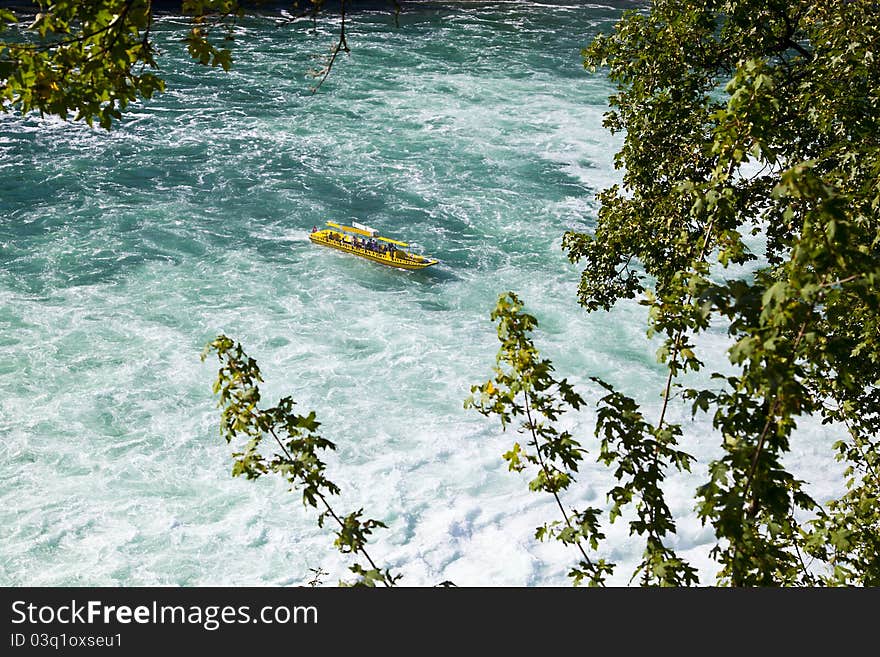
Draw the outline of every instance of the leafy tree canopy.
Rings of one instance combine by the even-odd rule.
[[[604,125],[626,135],[615,164],[624,170],[622,184],[603,190],[597,226],[591,234],[567,233],[563,243],[572,261],[585,265],[577,296],[588,312],[611,308],[619,299],[638,298],[649,310],[649,334],[664,337],[658,358],[670,368],[662,411],[654,424],[641,427],[619,410],[620,431],[637,429],[669,448],[679,430],[665,418],[675,377],[703,366],[693,337],[715,324],[725,326],[733,344],[727,353],[735,374],[714,374],[716,388],[683,390],[696,412],[710,413],[725,455],[709,465],[710,479],[698,490],[697,514],[715,529],[720,582],[734,584],[880,584],[880,464],[877,435],[880,424],[880,16],[880,3],[869,0],[674,0],[656,0],[647,12],[627,12],[611,34],[601,35],[583,52],[586,67],[606,71],[616,87]],[[805,493],[802,482],[782,465],[799,416],[812,415],[841,429],[836,453],[847,465],[846,495],[823,507]],[[650,581],[678,583],[679,562],[669,555],[654,563]],[[743,277],[731,265],[747,265],[754,272]],[[814,517],[804,525],[796,518]]]

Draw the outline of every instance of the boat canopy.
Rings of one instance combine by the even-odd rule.
[[[365,232],[371,236],[375,236],[377,232],[376,230],[363,224],[353,221],[351,225],[355,228]]]
[[[357,222],[353,222],[351,227],[338,224],[337,223],[328,221],[327,225],[340,230],[369,237],[373,237],[379,240],[403,247],[409,246],[407,243],[379,236],[376,230]]]

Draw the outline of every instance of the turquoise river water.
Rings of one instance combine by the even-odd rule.
[[[451,580],[460,586],[565,585],[573,551],[533,540],[534,527],[557,517],[553,500],[528,491],[526,477],[508,472],[501,456],[518,436],[462,406],[470,386],[488,379],[498,344],[489,313],[501,291],[516,290],[542,323],[535,342],[591,403],[599,396],[589,376],[602,376],[656,411],[664,378],[639,305],[623,303],[611,313],[588,315],[574,301],[579,271],[560,249],[565,229],[589,230],[596,217],[595,192],[621,179],[611,162],[620,142],[600,125],[611,85],[601,75],[584,72],[579,51],[628,4],[506,2],[410,5],[396,29],[388,12],[357,13],[349,25],[350,56],[343,56],[318,94],[309,95],[311,55],[326,53],[338,23],[328,17],[312,35],[304,24],[278,28],[269,17],[247,16],[240,26],[230,73],[194,66],[179,42],[185,23],[169,15],[156,25],[167,92],[135,106],[111,132],[47,118],[0,115],[0,577],[2,585],[300,585],[321,567],[326,585],[346,576],[347,560],[332,549],[332,538],[281,481],[233,479],[211,387],[217,366],[198,357],[206,342],[221,331],[241,341],[264,370],[266,402],[288,394],[319,415],[323,433],[340,447],[328,460],[328,475],[344,490],[338,508],[364,512],[389,524],[370,545],[374,559],[404,575],[402,584],[421,586]],[[412,243],[442,262],[423,272],[400,272],[309,243],[311,226],[355,220]],[[670,543],[698,568],[704,583],[713,582],[712,532],[694,519],[692,494],[705,472],[699,469],[670,481],[669,500],[680,530]],[[834,493],[833,474],[817,464],[829,454],[830,434],[806,423],[791,459],[819,498]],[[601,555],[620,564],[612,583],[626,585],[642,548],[621,520],[609,527]],[[565,500],[573,506],[604,503],[610,476],[590,462]],[[709,422],[676,405],[672,416],[686,420],[685,447],[704,460],[716,454]],[[591,448],[593,407],[564,421]],[[710,363],[723,359],[725,338],[719,331],[701,339]]]

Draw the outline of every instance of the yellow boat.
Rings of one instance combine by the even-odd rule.
[[[310,235],[311,242],[350,253],[387,266],[411,270],[422,269],[437,264],[438,260],[412,253],[403,249],[410,246],[406,243],[380,236],[375,229],[353,221],[351,226],[345,226],[332,222],[327,222],[329,228],[318,230],[315,226]]]

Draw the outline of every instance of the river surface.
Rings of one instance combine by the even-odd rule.
[[[490,377],[498,342],[488,315],[500,293],[514,289],[540,321],[535,343],[590,402],[586,410],[563,420],[593,453],[564,502],[572,506],[605,505],[610,475],[594,463],[593,404],[601,393],[588,377],[600,376],[642,401],[647,417],[656,417],[665,374],[645,333],[645,314],[638,304],[620,304],[613,312],[587,315],[574,299],[580,270],[560,250],[563,231],[594,226],[597,191],[620,180],[612,159],[622,140],[601,127],[611,84],[583,69],[580,51],[598,31],[610,29],[625,3],[510,2],[409,6],[396,28],[388,12],[353,14],[347,31],[351,54],[341,56],[317,95],[307,71],[331,46],[337,19],[277,28],[269,17],[249,16],[240,22],[230,73],[194,66],[180,41],[186,26],[172,15],[156,25],[167,92],[135,105],[110,133],[53,118],[0,116],[0,585],[288,585],[305,583],[318,568],[328,586],[346,577],[349,560],[332,549],[332,537],[281,481],[234,479],[211,388],[217,361],[200,362],[201,348],[220,332],[239,340],[263,368],[265,401],[292,394],[302,412],[312,409],[339,450],[328,458],[328,477],[341,486],[340,511],[360,509],[389,525],[371,540],[370,555],[415,587],[451,580],[460,586],[565,586],[574,551],[534,539],[534,527],[558,518],[552,498],[528,492],[526,476],[508,472],[501,455],[520,436],[462,406],[470,386]],[[685,422],[684,446],[703,461],[691,475],[671,478],[668,497],[680,531],[669,542],[712,584],[715,568],[708,556],[714,534],[693,517],[693,493],[719,443],[708,421],[675,402],[670,417]],[[309,243],[308,231],[329,221],[365,223],[441,260],[421,273],[398,271]],[[805,423],[790,461],[820,499],[834,493],[835,481],[825,466],[831,435]],[[619,564],[611,583],[626,585],[643,548],[621,520],[608,527],[600,555]],[[726,337],[718,330],[700,339],[710,365],[722,359]]]

